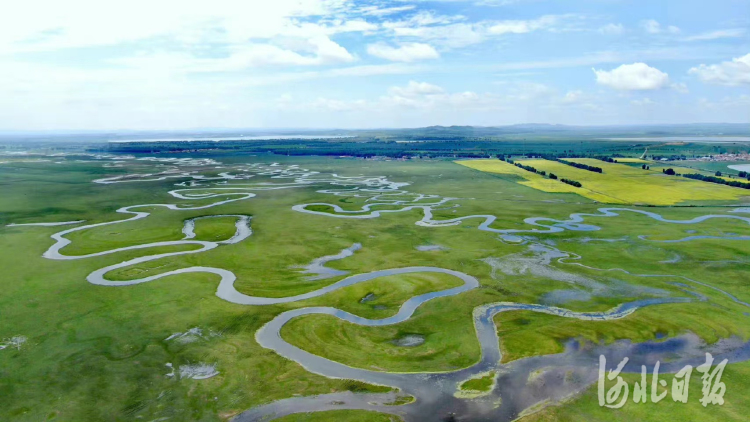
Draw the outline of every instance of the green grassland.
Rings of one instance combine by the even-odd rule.
[[[333,306],[371,319],[390,316],[413,295],[458,286],[459,280],[444,275],[426,274],[385,277],[302,302],[262,307],[235,306],[214,296],[218,277],[206,274],[185,274],[125,288],[93,286],[84,280],[91,271],[147,253],[139,250],[74,261],[53,261],[40,257],[61,227],[4,227],[8,223],[79,220],[93,223],[128,218],[113,211],[127,205],[169,203],[198,205],[218,200],[182,201],[167,195],[175,180],[99,185],[90,180],[129,171],[125,168],[102,169],[101,163],[17,163],[0,165],[0,266],[4,273],[0,295],[0,338],[24,334],[29,340],[21,350],[0,350],[0,420],[35,421],[50,419],[69,421],[128,420],[224,420],[248,408],[282,398],[339,391],[383,391],[388,389],[314,375],[257,344],[254,332],[280,312],[306,306]],[[438,266],[471,274],[479,279],[482,287],[464,294],[427,302],[409,321],[389,327],[360,327],[329,316],[307,316],[293,320],[281,331],[284,338],[301,348],[352,366],[391,371],[445,371],[469,366],[480,357],[472,320],[473,307],[499,301],[535,303],[551,290],[571,288],[569,284],[534,275],[495,275],[482,259],[522,252],[526,247],[499,242],[496,234],[475,230],[481,219],[467,220],[455,227],[427,228],[413,224],[423,216],[416,210],[365,220],[349,220],[295,213],[292,205],[322,201],[355,211],[367,202],[362,198],[320,194],[312,187],[259,192],[257,197],[204,210],[172,211],[155,207],[147,219],[74,233],[63,254],[78,255],[149,242],[181,239],[184,220],[211,214],[250,214],[253,235],[241,243],[222,246],[204,253],[165,258],[110,273],[109,278],[125,280],[191,266],[230,268],[238,277],[236,289],[255,296],[282,297],[313,291],[341,278],[309,281],[299,268],[318,257],[334,254],[358,241],[364,247],[353,256],[327,265],[353,274],[406,266]],[[635,273],[686,275],[725,290],[750,302],[746,279],[748,248],[745,242],[706,240],[662,245],[636,238],[641,233],[657,239],[676,239],[695,234],[750,234],[750,226],[736,221],[711,221],[689,226],[659,224],[645,216],[625,213],[619,218],[591,218],[602,230],[585,236],[628,239],[625,243],[578,242],[581,233],[566,232],[538,236],[582,257],[578,262],[597,268],[623,267]],[[446,161],[381,162],[294,157],[219,158],[223,161],[276,161],[344,175],[387,175],[391,180],[410,182],[409,191],[459,198],[460,208],[435,210],[436,220],[476,214],[495,214],[497,228],[529,228],[522,220],[535,215],[561,219],[575,212],[595,212],[599,205],[573,191],[550,193],[519,183],[527,174],[481,172]],[[619,321],[586,322],[515,312],[497,316],[505,360],[559,351],[561,342],[573,337],[608,342],[619,339],[650,340],[660,333],[676,335],[690,330],[710,342],[733,334],[750,339],[749,318],[738,318],[738,305],[711,289],[695,288],[712,300],[707,304],[667,305],[645,309]],[[645,279],[614,272],[600,272],[569,264],[551,263],[557,269],[591,277],[608,286],[622,282],[679,293],[671,279]],[[216,362],[220,375],[203,381],[166,378],[168,362],[178,365],[190,362]],[[232,217],[196,221],[197,239],[222,240],[235,233]],[[332,414],[293,415],[281,420],[396,420],[392,416],[351,411]],[[585,393],[579,401],[537,415],[552,418],[596,414]],[[564,305],[575,310],[603,310],[639,295],[595,296],[591,301]],[[198,326],[221,334],[188,344],[164,341],[169,335]],[[687,219],[722,209],[696,208],[656,208],[666,218]],[[729,390],[742,390],[747,364],[729,366],[735,376],[726,380]],[[682,194],[682,187],[657,183],[651,189],[673,189],[669,201],[697,201],[696,196]],[[425,343],[415,347],[398,347],[391,341],[407,334],[423,335]],[[668,416],[673,407],[657,405],[651,419]],[[442,245],[446,251],[418,252],[419,245]],[[747,403],[732,398],[732,409],[747,411]],[[565,166],[559,175],[574,174],[580,170]],[[677,254],[680,262],[661,263]],[[376,299],[359,303],[370,292]],[[712,190],[732,189],[708,184]]]

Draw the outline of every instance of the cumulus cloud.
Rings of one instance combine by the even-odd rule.
[[[603,34],[612,35],[618,35],[624,33],[625,30],[623,25],[622,24],[618,24],[610,23],[599,28],[598,31],[599,32]]]
[[[676,34],[680,32],[680,30],[678,27],[670,25],[665,27],[661,25],[658,21],[652,19],[648,20],[641,21],[641,26],[643,30],[650,34],[659,34],[663,33]]]
[[[698,76],[702,81],[707,83],[731,86],[750,85],[750,54],[717,64],[710,65],[702,64],[689,70],[689,73]]]
[[[392,61],[403,62],[410,62],[422,60],[439,58],[439,53],[431,45],[423,43],[401,43],[397,48],[381,42],[368,45],[367,50],[368,54],[377,57]]]
[[[618,90],[653,90],[665,88],[669,85],[670,80],[668,74],[663,72],[644,63],[635,63],[631,64],[624,64],[610,71],[593,69],[596,76],[597,83]]]

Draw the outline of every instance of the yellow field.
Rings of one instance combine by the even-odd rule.
[[[457,161],[457,163],[477,170],[490,173],[515,175],[527,180],[517,183],[547,192],[556,193],[576,193],[587,198],[600,202],[615,203],[624,203],[613,198],[591,191],[585,187],[579,188],[563,183],[558,180],[552,180],[531,172],[522,169],[503,161],[486,159],[486,160]]]
[[[622,204],[672,205],[687,201],[708,200],[720,201],[735,200],[749,195],[746,190],[662,174],[661,170],[644,170],[622,164],[608,163],[593,159],[568,159],[568,160],[602,168],[605,173],[601,174],[579,169],[557,162],[541,159],[519,160],[519,162],[556,175],[560,178],[567,178],[583,183],[583,188],[576,188],[556,180],[551,180],[499,160],[480,160],[460,161],[456,163],[478,170],[491,173],[517,175],[526,180],[518,183],[547,192],[571,192],[599,202]]]

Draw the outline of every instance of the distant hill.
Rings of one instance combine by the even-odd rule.
[[[501,126],[433,126],[414,128],[340,129],[204,129],[169,131],[112,130],[108,131],[0,131],[0,140],[11,141],[51,141],[102,142],[119,140],[190,139],[212,138],[217,139],[236,139],[267,136],[271,138],[281,135],[297,135],[308,138],[316,136],[353,136],[361,138],[432,140],[438,141],[471,138],[521,140],[526,138],[533,139],[592,139],[613,137],[720,136],[750,136],[750,124],[704,123],[625,126],[575,126],[539,123],[524,123]]]

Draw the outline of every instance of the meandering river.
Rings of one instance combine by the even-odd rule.
[[[688,296],[652,298],[625,303],[603,312],[583,313],[548,305],[505,302],[481,305],[473,311],[474,327],[481,351],[481,359],[470,367],[446,373],[390,373],[355,368],[310,353],[285,341],[280,334],[282,327],[294,318],[316,314],[329,315],[361,326],[387,326],[407,321],[426,302],[457,295],[479,287],[481,283],[474,276],[450,269],[427,266],[394,268],[352,275],[317,290],[291,297],[271,298],[250,296],[235,290],[236,275],[228,269],[208,267],[189,267],[140,278],[121,281],[107,279],[106,275],[112,271],[163,258],[198,253],[244,241],[252,235],[250,215],[222,214],[185,220],[182,240],[148,243],[82,255],[63,255],[62,250],[71,243],[65,236],[78,231],[139,220],[151,215],[145,208],[160,207],[175,211],[208,209],[232,202],[253,199],[259,191],[315,186],[320,194],[365,197],[367,202],[359,211],[346,210],[334,204],[316,203],[294,205],[294,211],[324,218],[368,219],[419,209],[424,216],[414,223],[427,229],[458,225],[468,219],[481,219],[478,230],[507,235],[553,233],[565,230],[591,232],[601,228],[585,221],[593,218],[616,217],[625,212],[642,214],[660,223],[690,225],[714,219],[740,220],[750,224],[750,217],[724,214],[706,215],[687,220],[671,220],[653,212],[626,208],[599,208],[597,213],[573,213],[565,221],[542,217],[528,217],[524,221],[531,229],[506,229],[491,227],[498,219],[493,215],[473,215],[441,220],[433,219],[433,210],[446,207],[457,199],[409,192],[401,189],[409,184],[393,182],[384,177],[327,175],[294,166],[252,164],[237,166],[214,177],[181,170],[104,178],[94,181],[102,184],[143,182],[171,179],[186,179],[178,184],[181,188],[167,192],[174,198],[189,201],[221,199],[205,205],[145,204],[122,207],[116,211],[129,217],[121,220],[76,226],[51,234],[54,243],[42,256],[55,260],[74,260],[166,246],[187,245],[199,247],[191,250],[146,255],[95,270],[86,277],[90,283],[102,286],[125,286],[149,282],[173,275],[191,273],[211,273],[219,277],[216,296],[232,303],[259,306],[293,302],[321,296],[345,287],[391,275],[418,273],[440,273],[455,277],[463,282],[461,286],[408,298],[394,315],[381,319],[368,319],[331,307],[309,307],[282,312],[260,329],[254,336],[260,345],[302,365],[309,371],[326,377],[351,379],[393,387],[399,391],[382,394],[335,393],[311,397],[293,397],[251,409],[235,417],[236,421],[266,420],[294,413],[341,409],[367,409],[399,415],[409,421],[433,421],[453,414],[460,420],[503,421],[515,419],[526,410],[544,401],[556,402],[586,388],[596,380],[599,354],[607,356],[609,361],[618,362],[627,355],[630,359],[625,371],[639,372],[641,364],[649,366],[668,356],[672,358],[661,371],[677,371],[683,364],[696,362],[706,351],[735,362],[750,359],[750,344],[733,338],[708,346],[692,335],[685,335],[662,342],[637,344],[619,342],[606,346],[580,344],[571,340],[563,353],[524,359],[501,365],[500,341],[493,317],[500,313],[521,310],[583,320],[602,321],[623,318],[643,307],[708,299],[684,286]],[[236,219],[234,235],[222,241],[196,240],[195,224],[198,219],[230,216]],[[499,374],[494,389],[482,397],[461,398],[456,395],[459,384],[470,378],[490,371]],[[336,254],[316,259],[306,268],[322,277],[344,276],[339,272],[325,271],[324,264],[330,260],[347,258],[363,245],[356,244]],[[83,224],[79,221],[33,223],[16,226],[50,226]],[[750,306],[717,287],[688,278],[687,280],[726,294],[742,306]],[[244,183],[258,176],[290,180],[282,183],[272,182]],[[414,396],[414,403],[398,405],[399,397]],[[332,212],[311,210],[311,206],[328,207]],[[745,236],[711,237],[736,240],[750,238]],[[672,241],[688,241],[707,237],[692,236]],[[634,274],[643,277],[663,277],[668,275]],[[402,207],[397,209],[374,210],[381,206]]]

